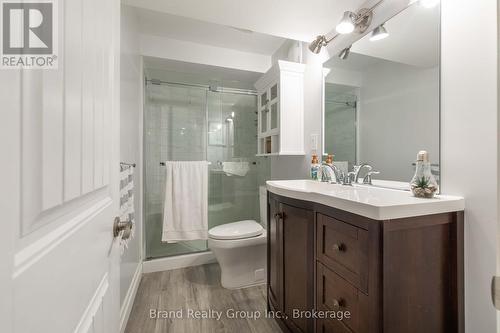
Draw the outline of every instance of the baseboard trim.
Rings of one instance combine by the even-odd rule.
[[[211,251],[197,253],[161,258],[143,262],[143,273],[147,273],[163,271],[193,266],[196,266],[216,262],[215,257]]]
[[[139,263],[135,272],[131,283],[126,295],[123,303],[120,310],[120,333],[124,332],[131,312],[132,308],[142,276],[142,271],[143,267],[142,263]]]

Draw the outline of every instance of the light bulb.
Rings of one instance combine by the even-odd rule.
[[[389,34],[385,28],[383,24],[374,29],[372,32],[370,39],[370,41],[376,41],[381,40],[389,36]]]
[[[336,27],[336,31],[340,34],[346,34],[350,33],[354,31],[355,27],[352,17],[353,13],[348,11],[344,12],[343,17]]]

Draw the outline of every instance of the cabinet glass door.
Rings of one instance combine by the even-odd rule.
[[[268,110],[266,109],[262,109],[260,113],[261,129],[261,133],[266,133],[268,129]]]
[[[275,100],[278,96],[278,85],[277,83],[271,87],[270,90],[270,99],[271,101]]]
[[[271,121],[270,128],[271,130],[279,128],[278,127],[278,103],[275,103],[271,105]]]
[[[264,93],[260,95],[260,104],[261,106],[265,106],[267,103],[268,102],[267,91],[265,92]]]

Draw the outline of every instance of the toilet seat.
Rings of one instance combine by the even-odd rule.
[[[261,235],[264,231],[262,225],[253,220],[243,220],[245,221],[240,221],[221,225],[211,228],[208,233],[210,238],[214,239],[223,240],[229,240],[242,239],[249,238]]]

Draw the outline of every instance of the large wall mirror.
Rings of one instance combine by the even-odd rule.
[[[351,170],[354,164],[368,163],[380,172],[378,179],[407,182],[413,177],[415,160],[418,150],[427,150],[430,155],[433,173],[439,178],[440,87],[439,83],[440,73],[439,58],[440,13],[439,6],[432,8],[426,8],[415,3],[386,22],[379,31],[370,33],[353,44],[347,56],[341,57],[336,55],[325,63],[325,82],[323,128],[323,140],[324,154],[334,154],[334,159],[339,166]],[[389,34],[384,37],[381,33],[385,31]]]

